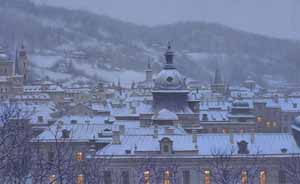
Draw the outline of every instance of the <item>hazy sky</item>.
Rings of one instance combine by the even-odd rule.
[[[164,24],[187,20],[195,20],[211,22],[216,22],[251,32],[263,34],[278,37],[296,39],[300,39],[300,0],[34,0],[37,1],[42,1],[49,4],[63,6],[69,8],[83,9],[92,11],[100,14],[104,14],[112,17],[140,24],[151,25]]]

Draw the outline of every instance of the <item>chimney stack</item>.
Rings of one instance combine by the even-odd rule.
[[[232,132],[231,131],[229,135],[230,137],[230,144],[234,144],[234,136]]]
[[[254,144],[255,142],[255,132],[253,130],[251,133],[251,144]]]
[[[120,131],[113,131],[112,134],[112,144],[121,144]]]
[[[196,144],[197,144],[197,138],[198,138],[197,134],[197,130],[192,130],[192,142]]]
[[[154,125],[154,131],[153,138],[158,138],[158,125]]]
[[[125,125],[119,125],[119,130],[121,134],[121,135],[125,135]]]

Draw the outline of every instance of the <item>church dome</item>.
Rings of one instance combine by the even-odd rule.
[[[186,89],[185,78],[175,69],[164,69],[158,74],[155,80],[155,84],[154,89],[161,90],[182,90]]]
[[[169,44],[169,45],[165,55],[166,62],[163,70],[159,73],[155,79],[154,90],[186,90],[186,83],[185,79],[177,70],[173,63],[174,53],[171,48],[170,43]]]

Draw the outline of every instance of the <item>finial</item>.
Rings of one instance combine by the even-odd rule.
[[[22,39],[21,44],[21,49],[25,49],[24,42]]]
[[[168,50],[172,49],[171,48],[171,41],[168,41]]]
[[[169,40],[168,44],[168,48],[165,54],[166,63],[165,68],[170,69],[174,69],[175,67],[173,65],[173,60],[174,54],[171,48],[171,43]]]

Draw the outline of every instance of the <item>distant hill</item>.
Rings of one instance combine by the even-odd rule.
[[[262,84],[276,85],[288,82],[298,83],[300,79],[300,42],[270,38],[232,29],[221,25],[198,22],[185,22],[162,26],[151,27],[141,26],[82,11],[46,6],[38,6],[26,0],[0,0],[0,44],[8,46],[13,54],[15,44],[23,40],[30,52],[32,60],[32,69],[36,77],[48,77],[53,80],[73,82],[91,82],[97,80],[113,81],[119,78],[125,82],[142,80],[143,74],[146,64],[150,58],[155,71],[159,71],[164,61],[163,56],[167,42],[171,40],[176,54],[175,62],[181,72],[188,77],[203,81],[204,85],[210,81],[217,61],[222,68],[224,78],[231,83],[238,83],[251,76]],[[89,57],[85,59],[72,61],[72,65],[68,65],[63,53],[67,50],[81,50]]]

